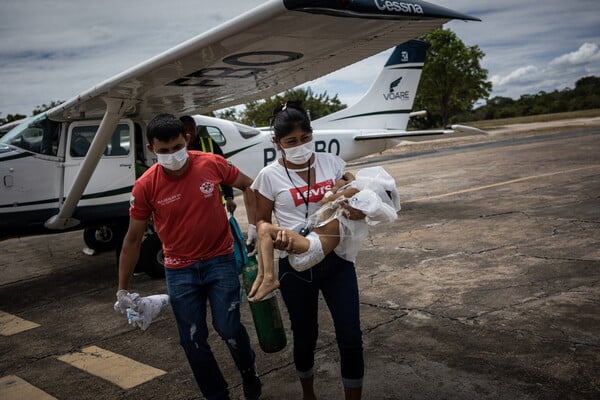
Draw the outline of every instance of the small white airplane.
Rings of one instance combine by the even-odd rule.
[[[383,151],[395,146],[402,140],[416,141],[429,139],[456,132],[484,133],[478,129],[462,125],[452,125],[450,129],[434,130],[406,130],[410,118],[424,115],[426,111],[411,112],[425,59],[427,43],[417,40],[412,40],[395,47],[382,70],[366,94],[354,105],[311,122],[316,151],[333,153],[348,161]],[[206,131],[222,148],[225,156],[249,176],[255,177],[262,168],[277,158],[277,153],[272,141],[271,127],[255,128],[229,121],[196,114],[194,118],[199,129]]]
[[[422,1],[368,0],[272,0],[244,14],[116,76],[40,115],[25,120],[0,138],[0,238],[83,229],[86,245],[98,251],[110,249],[118,244],[128,224],[129,195],[137,174],[156,161],[147,149],[144,130],[150,119],[163,111],[179,115],[207,112],[274,95],[426,33],[451,19],[474,20],[478,19]],[[368,93],[355,105],[312,122],[317,151],[329,151],[349,161],[391,147],[401,138],[447,133],[451,131],[406,131],[425,56],[425,43],[411,41],[396,48]],[[270,132],[229,121],[198,115],[194,115],[199,130],[206,130],[221,146],[226,156],[249,176],[255,176],[263,166],[277,158]],[[150,275],[161,276],[162,270],[160,242],[154,233],[144,240],[140,263]]]

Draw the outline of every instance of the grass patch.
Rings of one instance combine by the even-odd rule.
[[[545,122],[570,119],[600,117],[600,109],[592,109],[590,110],[584,110],[551,114],[547,114],[519,117],[509,118],[492,120],[472,121],[464,124],[486,130],[504,127],[507,125],[532,123]]]

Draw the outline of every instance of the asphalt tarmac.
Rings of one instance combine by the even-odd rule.
[[[481,138],[460,138],[403,146],[349,165],[353,172],[369,163],[382,165],[396,178],[402,203],[398,221],[373,227],[357,259],[366,368],[363,399],[599,399],[600,391],[600,127],[576,128],[542,133],[525,130],[512,134],[500,133]],[[154,399],[185,400],[201,398],[178,340],[173,314],[167,307],[146,332],[131,326],[112,309],[117,277],[113,252],[86,257],[81,232],[0,241],[0,399]],[[256,349],[264,399],[301,399],[292,359],[291,344],[279,353],[267,354],[259,349],[247,302],[243,302],[242,315]],[[343,399],[338,353],[329,313],[321,300],[319,341],[315,356],[316,390],[320,399]],[[211,328],[209,340],[231,388],[231,399],[241,399],[241,380],[223,343]],[[141,275],[133,278],[132,289],[144,295],[166,293],[164,281]],[[281,313],[291,342],[287,313],[280,300]]]

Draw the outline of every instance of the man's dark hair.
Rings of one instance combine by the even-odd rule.
[[[195,121],[192,117],[188,115],[184,115],[179,118],[182,123],[185,124],[190,123],[194,124],[194,126],[196,125]]]
[[[159,114],[152,119],[147,126],[146,135],[149,144],[153,145],[153,139],[156,139],[160,141],[167,142],[181,135],[185,138],[185,129],[183,123],[172,114]]]
[[[310,124],[310,120],[306,112],[302,107],[300,101],[288,101],[286,104],[274,110],[272,120],[272,126],[276,139],[281,139],[298,128],[305,132],[312,133],[312,128]]]

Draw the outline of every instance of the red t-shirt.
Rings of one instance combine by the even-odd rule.
[[[165,268],[180,268],[194,263],[198,261],[233,252],[233,241],[227,216],[221,200],[219,188],[220,183],[231,185],[237,178],[239,170],[222,157],[214,154],[197,151],[189,151],[189,165],[184,175],[177,177],[170,177],[164,173],[163,168],[158,164],[153,165],[135,182],[132,192],[130,215],[133,219],[145,220],[152,216],[155,228],[163,244]]]

